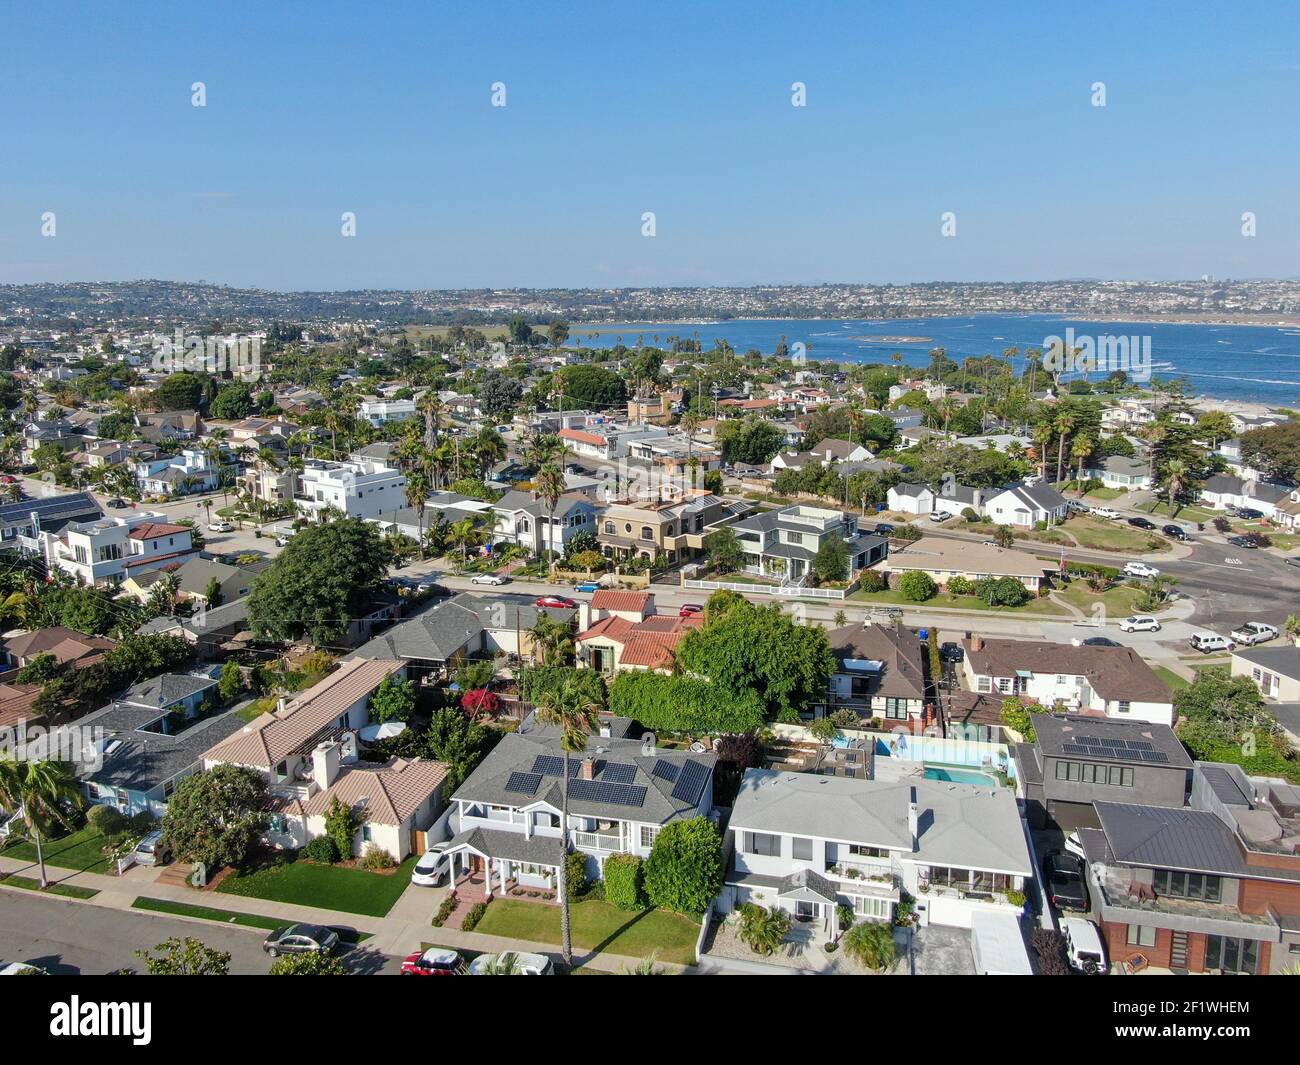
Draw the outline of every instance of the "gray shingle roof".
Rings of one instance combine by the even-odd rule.
[[[198,762],[205,751],[241,728],[244,723],[232,710],[199,722],[177,735],[169,736],[154,732],[120,731],[112,736],[121,743],[105,756],[103,767],[85,778],[98,784],[137,791],[149,791]]]
[[[1077,743],[1080,736],[1095,737],[1105,740],[1120,740],[1151,744],[1154,751],[1164,754],[1168,761],[1164,763],[1152,763],[1157,768],[1192,768],[1192,760],[1170,726],[1152,723],[1116,721],[1095,717],[1065,716],[1053,714],[1041,714],[1034,717],[1036,743],[1044,755],[1055,757],[1067,756],[1062,747],[1068,743]],[[1088,757],[1089,761],[1122,763],[1132,765],[1132,761],[1108,756],[1106,747],[1098,746]]]
[[[1231,829],[1213,813],[1196,809],[1159,807],[1100,801],[1093,803],[1111,852],[1117,862],[1139,866],[1240,876],[1246,868],[1240,847]]]
[[[1300,678],[1300,647],[1292,646],[1275,646],[1273,647],[1252,647],[1236,649],[1233,653],[1234,657],[1292,679]]]
[[[183,674],[168,673],[141,681],[131,687],[120,697],[119,701],[161,710],[166,709],[197,692],[216,688],[216,682],[210,678]]]

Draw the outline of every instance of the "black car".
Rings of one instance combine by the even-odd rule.
[[[128,508],[131,505],[121,498],[113,498],[106,501],[105,505],[109,508],[116,509]]]
[[[1178,525],[1169,524],[1161,527],[1161,532],[1165,535],[1177,541],[1186,541],[1190,539],[1186,531]]]
[[[1052,905],[1061,911],[1088,912],[1090,905],[1089,894],[1086,882],[1085,864],[1082,858],[1066,852],[1053,852],[1044,861],[1046,891]]]
[[[1154,530],[1156,527],[1154,523],[1147,519],[1142,517],[1132,517],[1126,520],[1130,526],[1146,530]]]
[[[318,953],[330,954],[340,941],[337,932],[325,926],[303,923],[282,926],[270,933],[263,942],[263,949],[270,957],[277,957],[281,954]]]
[[[1263,512],[1256,509],[1248,508],[1237,508],[1236,517],[1247,520],[1257,520],[1264,517]]]
[[[1047,855],[1044,865],[1049,900],[1059,909],[1066,910],[1087,911],[1089,907],[1089,898],[1084,876],[1084,863],[1078,856],[1069,853],[1056,851]]]
[[[1258,549],[1258,544],[1252,537],[1236,535],[1227,538],[1227,543],[1233,546],[1246,549]]]
[[[875,527],[874,531],[876,534],[885,536],[892,535],[895,531],[896,527],[892,524],[886,523],[878,523]]]
[[[1112,647],[1120,647],[1122,645],[1116,641],[1107,637],[1095,637],[1083,640],[1083,644],[1087,646]]]
[[[955,663],[963,662],[964,656],[964,652],[962,647],[957,642],[945,642],[940,649],[941,658],[945,661]]]

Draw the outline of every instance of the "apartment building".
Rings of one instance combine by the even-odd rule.
[[[294,501],[301,514],[319,521],[324,510],[331,508],[351,518],[375,518],[406,507],[405,478],[400,470],[375,461],[336,461],[308,460],[299,475],[299,486]]]

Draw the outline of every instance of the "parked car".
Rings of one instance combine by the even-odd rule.
[[[1133,527],[1145,530],[1152,530],[1156,529],[1155,524],[1148,519],[1140,516],[1138,517],[1131,517],[1127,519],[1127,523]]]
[[[120,509],[129,508],[130,504],[126,500],[116,497],[106,500],[105,506],[112,509]]]
[[[1120,623],[1120,630],[1126,632],[1133,632],[1146,631],[1157,632],[1161,630],[1161,626],[1158,620],[1154,617],[1146,615],[1135,615],[1124,619]]]
[[[895,525],[883,522],[877,524],[874,529],[875,534],[885,536],[891,536],[896,530]]]
[[[455,950],[432,947],[420,952],[416,952],[406,956],[400,967],[400,973],[404,975],[431,976],[458,975],[465,975],[465,964],[460,954]]]
[[[222,520],[213,522],[208,525],[208,530],[217,533],[226,533],[233,532],[235,528],[233,524],[227,521]]]
[[[148,866],[165,865],[171,861],[171,851],[162,843],[162,830],[155,830],[142,838],[135,848],[132,857],[136,864]]]
[[[1047,891],[1050,900],[1058,909],[1088,911],[1088,893],[1084,877],[1084,862],[1076,855],[1056,850],[1048,854],[1044,862]]]
[[[953,663],[958,663],[963,661],[964,657],[964,651],[960,644],[955,642],[944,642],[940,648],[940,655],[942,660]]]
[[[1104,944],[1096,925],[1088,920],[1076,917],[1065,917],[1060,920],[1059,927],[1065,942],[1067,957],[1071,968],[1078,972],[1091,975],[1106,975],[1109,969]]]
[[[447,588],[431,576],[419,580],[416,586],[416,591],[420,593],[431,593],[436,596],[447,597],[451,594]]]
[[[1090,510],[1089,506],[1077,500],[1067,500],[1067,510],[1072,513],[1085,514]]]
[[[577,584],[574,588],[575,592],[591,594],[601,590],[601,586],[598,582],[592,581]]]
[[[1118,519],[1120,516],[1119,512],[1110,507],[1093,507],[1090,512],[1093,516],[1108,520]]]
[[[41,967],[21,962],[5,962],[0,959],[0,975],[51,975]]]
[[[482,585],[499,586],[507,583],[508,577],[493,573],[486,574],[477,574],[471,578],[470,583],[474,585]]]
[[[292,537],[292,534],[283,534],[276,537],[275,542],[279,547],[286,547],[289,543]]]
[[[1195,649],[1207,654],[1212,652],[1233,649],[1235,645],[1233,641],[1227,637],[1207,631],[1193,633],[1188,643]]]
[[[1227,537],[1227,543],[1238,548],[1249,549],[1257,549],[1259,545],[1253,537],[1244,535],[1235,535]]]
[[[510,975],[555,975],[554,965],[550,958],[540,954],[506,951],[499,956],[488,954],[479,955],[469,963],[469,972],[472,976],[489,974],[493,969],[500,968]]]
[[[689,617],[703,612],[705,607],[701,604],[693,603],[682,604],[679,610],[679,617]]]
[[[539,607],[543,607],[567,609],[575,609],[578,605],[576,601],[568,597],[557,595],[545,595],[535,599],[535,606]]]
[[[420,858],[413,870],[411,878],[412,883],[419,886],[437,886],[447,878],[450,868],[446,853],[448,842],[434,843]]]
[[[932,511],[929,515],[929,521],[938,523],[944,521],[952,516],[950,512],[944,511]]]
[[[1166,524],[1160,528],[1161,533],[1177,541],[1186,541],[1190,540],[1190,536],[1182,527],[1172,524]]]
[[[1286,564],[1297,567],[1300,567],[1300,556],[1292,556],[1285,559]]]
[[[1279,634],[1278,628],[1269,624],[1257,622],[1247,622],[1230,632],[1230,639],[1241,645],[1251,646],[1277,638]]]
[[[1145,578],[1153,578],[1159,576],[1159,569],[1142,562],[1133,561],[1126,563],[1123,569],[1123,573],[1127,576]]]
[[[1094,637],[1083,640],[1083,645],[1087,646],[1110,647],[1118,647],[1122,645],[1116,641],[1107,637]]]
[[[277,957],[281,954],[314,953],[331,953],[338,943],[340,938],[335,931],[324,926],[304,923],[298,923],[284,926],[273,931],[264,940],[263,949],[271,957]]]
[[[1249,508],[1237,508],[1236,517],[1245,520],[1258,520],[1264,517],[1263,512],[1257,509]]]

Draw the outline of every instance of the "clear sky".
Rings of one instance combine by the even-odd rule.
[[[355,4],[30,4],[4,0],[0,74],[0,282],[160,278],[281,288],[586,286],[1107,278],[1300,276],[1300,5],[1276,3],[776,3],[754,2]],[[807,107],[791,107],[791,83],[806,83]],[[340,236],[342,212],[355,212],[357,236]],[[206,83],[206,108],[190,105],[193,82]],[[941,236],[943,212],[956,213],[956,237]],[[492,83],[506,84],[506,107],[492,107]],[[656,213],[656,237],[640,235],[645,211]],[[55,212],[56,236],[41,236],[42,213]],[[1257,236],[1241,236],[1245,211],[1256,214]],[[1096,81],[1105,82],[1106,107],[1091,106]]]

